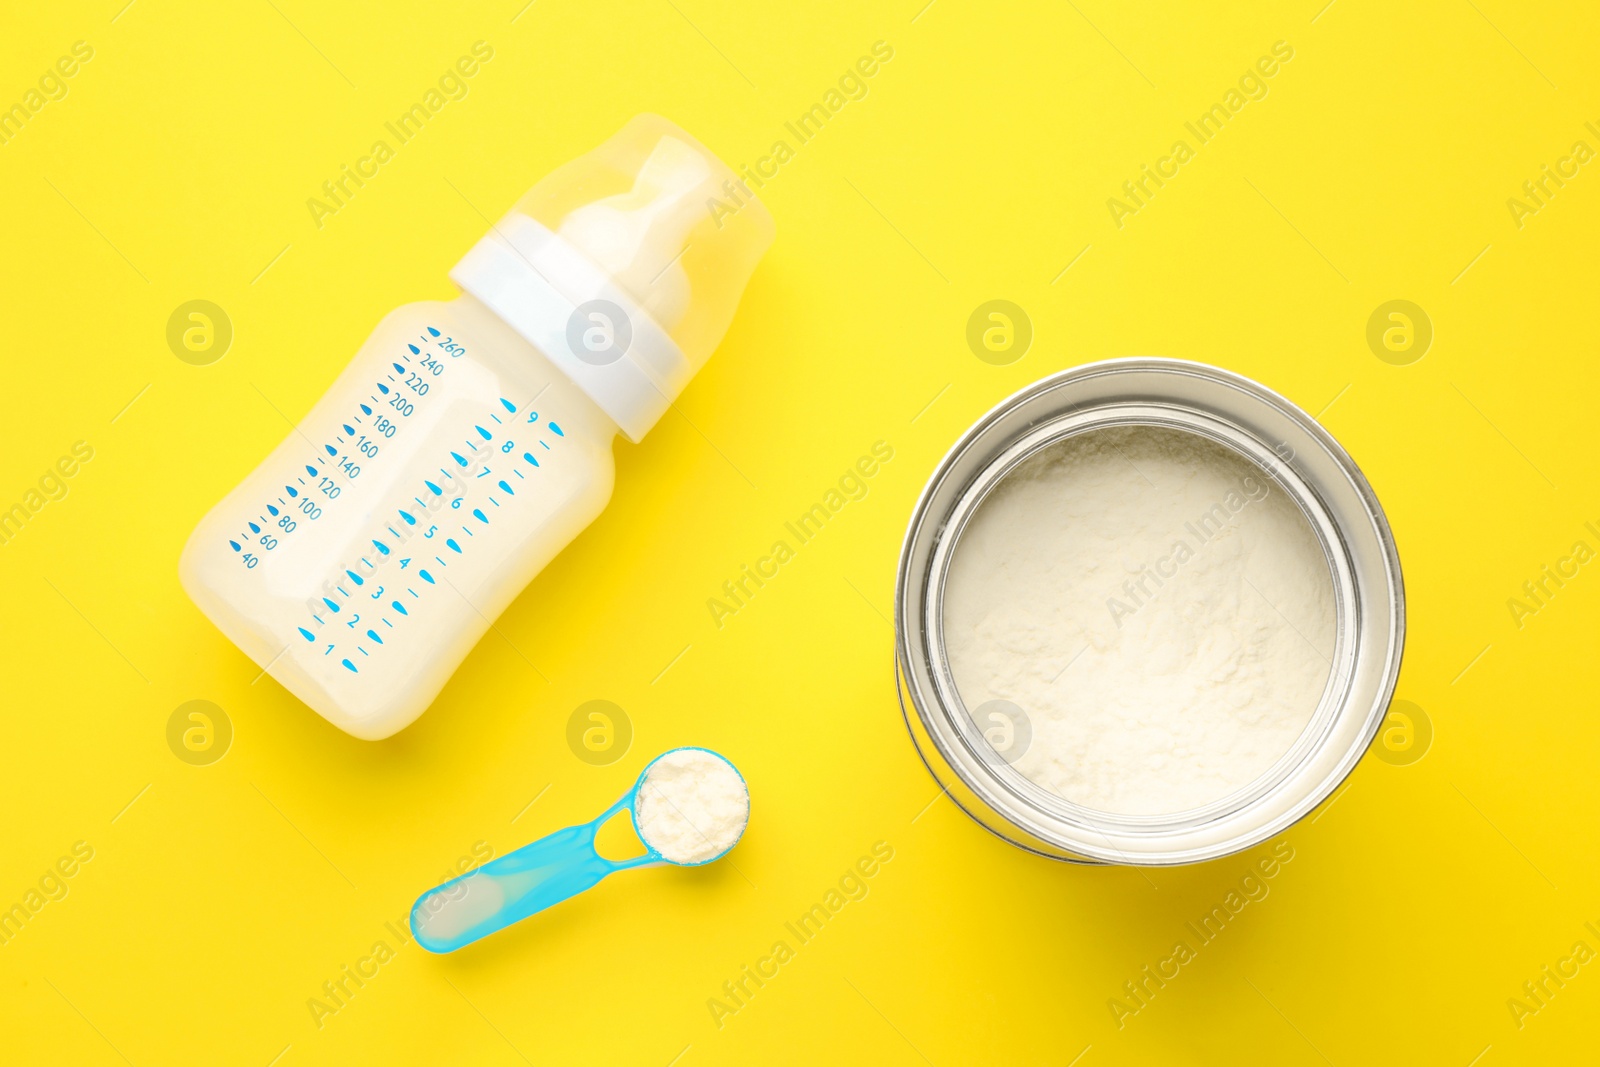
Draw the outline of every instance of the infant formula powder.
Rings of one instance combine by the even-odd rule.
[[[1303,512],[1260,466],[1233,450],[1195,433],[1157,426],[1136,425],[1088,431],[1057,442],[1021,464],[983,502],[959,538],[945,585],[944,636],[955,686],[980,732],[998,723],[1009,740],[1021,732],[1027,747],[1003,753],[1021,774],[1062,798],[1102,812],[1161,816],[1205,806],[1253,782],[1290,749],[1308,725],[1328,683],[1336,636],[1332,576],[1322,547]]]

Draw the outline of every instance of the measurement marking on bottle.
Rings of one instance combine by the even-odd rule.
[[[340,496],[339,488],[322,468],[330,466],[329,459],[316,453],[313,463],[302,463],[306,474],[329,500],[315,506],[295,486],[307,487],[307,478],[296,476],[294,485],[284,485],[287,500],[281,495],[276,502],[291,513],[285,516],[275,504],[265,504],[267,513],[245,523],[250,531],[269,552],[280,539],[309,522],[320,518],[328,503]],[[491,478],[493,489],[482,497],[488,505],[472,506],[465,493],[452,499],[452,508],[466,507],[481,524],[489,525],[486,506],[501,507],[496,491],[510,498],[517,494],[508,480],[511,474],[526,481],[527,475],[517,468],[497,478],[485,461],[486,443],[496,441],[494,433],[480,423],[470,424],[477,438],[470,434],[462,438],[462,451],[448,451],[460,471],[474,467],[474,460],[484,465],[475,473],[475,478]],[[321,450],[338,465],[337,469],[345,474],[342,483],[354,482],[362,471],[351,459],[376,459],[379,440],[359,435],[355,427],[364,423],[361,416],[351,415],[351,421],[338,423],[339,432],[332,435],[341,449],[325,442]],[[354,585],[348,588],[343,582],[332,585],[332,590],[345,600],[343,605],[330,596],[320,598],[326,610],[338,615],[353,602],[352,589],[375,583],[374,601],[383,594],[383,586],[369,580],[385,560],[396,558],[391,544],[372,537],[370,543],[377,554],[378,563],[364,555],[359,558],[367,576],[347,568],[345,578]],[[382,527],[397,542],[403,542],[435,506],[416,493],[411,500],[425,512],[421,517],[399,508],[394,511],[409,530],[403,535],[390,521]],[[402,418],[411,414],[411,403],[379,380],[373,386],[387,401],[371,396],[369,400],[396,408]],[[377,628],[378,623],[391,630],[398,628],[396,622],[388,616],[370,622],[365,634],[375,647],[388,647]],[[252,569],[260,562],[240,542],[250,540],[250,535],[239,534],[240,540],[228,542]],[[354,656],[371,657],[374,652],[360,644],[339,663],[354,673],[359,673]],[[427,392],[427,384],[414,375],[404,383],[421,397]],[[445,496],[443,485],[424,478],[424,483],[435,501]],[[438,376],[444,367],[430,356],[423,360],[423,371]],[[445,537],[443,542],[455,555],[465,555],[463,544],[454,537]],[[388,424],[381,417],[376,422],[385,437],[393,437],[401,424]],[[444,482],[459,485],[459,476],[443,465],[437,469]],[[437,577],[424,567],[416,572],[428,586],[437,586]],[[461,355],[458,344],[448,338],[437,343],[455,356]],[[401,618],[411,614],[398,598],[389,606]],[[310,643],[316,643],[315,633],[302,625],[294,628]],[[511,416],[519,413],[516,405],[502,396],[499,403]],[[328,624],[319,612],[309,612],[309,620],[318,628]],[[330,657],[339,655],[337,642],[328,642],[324,654]],[[523,452],[523,459],[534,468],[541,465],[531,452]],[[463,522],[459,526],[460,533],[475,538],[475,529]],[[485,412],[496,425],[506,425],[499,413]],[[374,415],[373,409],[363,402],[357,405],[368,418]],[[390,364],[402,377],[411,372],[399,363]],[[404,587],[412,599],[424,599],[416,588]],[[352,609],[348,626],[353,629],[361,619]],[[449,566],[442,556],[434,555],[433,560],[440,569]],[[537,424],[538,412],[527,412],[527,424]],[[550,429],[559,436],[565,436],[558,426],[549,422]],[[435,339],[443,336],[434,327],[426,328]],[[552,448],[548,441],[539,437],[539,443],[546,451]],[[407,345],[413,355],[425,355],[414,345]],[[402,571],[411,564],[411,558],[400,559]],[[500,451],[511,453],[512,445],[508,440]],[[429,527],[425,536],[433,537],[438,527]],[[352,456],[355,447],[361,449],[362,457]],[[264,530],[276,520],[277,530]],[[386,374],[386,381],[395,382],[395,377]],[[408,364],[412,359],[402,353],[402,357]]]

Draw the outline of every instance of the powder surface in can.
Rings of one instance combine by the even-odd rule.
[[[955,549],[945,587],[944,638],[955,685],[976,726],[1025,777],[1068,800],[1103,812],[1162,816],[1207,805],[1253,782],[1292,747],[1314,714],[1330,676],[1336,624],[1331,571],[1311,526],[1295,502],[1254,461],[1191,432],[1155,426],[1129,426],[1085,432],[1058,442],[1026,461],[1000,483],[974,514]]]

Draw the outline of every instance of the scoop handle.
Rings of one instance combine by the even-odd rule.
[[[449,953],[594,886],[611,873],[658,860],[650,853],[617,863],[600,856],[593,846],[599,827],[632,799],[630,794],[593,822],[567,827],[423,893],[412,907],[410,923],[416,942],[429,952]]]

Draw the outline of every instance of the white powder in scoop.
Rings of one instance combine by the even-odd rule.
[[[682,864],[700,863],[716,857],[730,849],[740,838],[749,818],[749,797],[746,784],[733,766],[720,756],[704,750],[683,748],[667,753],[653,762],[639,791],[634,813],[637,829],[644,843],[672,862]]]
[[[1203,437],[1167,428],[1139,426],[1100,430],[1070,437],[1031,458],[993,490],[960,537],[946,585],[945,638],[956,687],[975,722],[1017,770],[1044,788],[1086,807],[1121,814],[1170,814],[1205,805],[1255,780],[1292,746],[1314,713],[1330,673],[1335,617],[1330,569],[1307,519],[1286,493],[1250,460]]]

